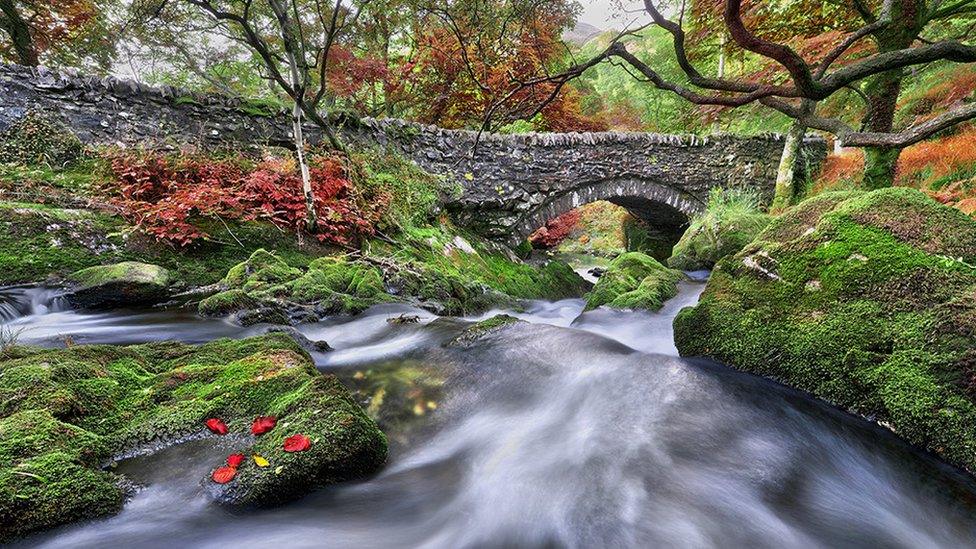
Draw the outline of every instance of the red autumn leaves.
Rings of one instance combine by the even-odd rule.
[[[261,435],[269,431],[275,427],[276,423],[276,418],[272,416],[258,416],[253,422],[251,428],[252,435]]]
[[[301,452],[309,449],[311,444],[309,439],[305,436],[301,434],[296,434],[285,439],[284,444],[284,450],[287,452]]]
[[[227,457],[227,465],[219,467],[212,472],[212,480],[219,484],[226,484],[235,478],[239,468],[245,460],[245,454],[235,453]],[[306,451],[311,447],[311,441],[304,434],[295,434],[284,439],[283,450],[290,453]],[[251,429],[252,435],[259,436],[273,430],[277,423],[275,416],[258,416],[252,422]],[[226,435],[229,431],[225,422],[218,418],[211,418],[206,420],[205,425],[213,433],[219,435]],[[267,465],[266,460],[260,459]],[[259,456],[255,456],[255,462]]]
[[[226,424],[221,420],[217,418],[213,418],[206,420],[206,425],[209,430],[214,433],[220,435],[224,435],[228,433],[228,428]]]

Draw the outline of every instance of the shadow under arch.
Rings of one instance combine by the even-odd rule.
[[[615,178],[573,188],[550,197],[526,211],[515,228],[513,238],[520,242],[551,220],[584,204],[605,200],[625,208],[635,217],[645,223],[650,231],[658,233],[662,237],[676,242],[687,227],[691,216],[704,210],[706,204],[689,193],[645,179],[635,178]]]

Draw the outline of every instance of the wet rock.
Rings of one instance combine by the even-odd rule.
[[[150,305],[166,300],[173,279],[170,273],[164,268],[155,265],[137,262],[123,262],[115,264],[88,268],[76,272],[68,276],[68,280],[72,283],[72,287],[65,296],[74,307],[100,309],[127,306]]]
[[[450,341],[445,344],[445,346],[452,347],[463,347],[471,345],[481,339],[497,332],[511,325],[525,322],[515,317],[505,314],[499,314],[471,325],[460,334]]]
[[[288,335],[300,345],[305,350],[311,352],[327,352],[334,349],[324,340],[312,340],[295,328],[290,326],[274,326],[266,329],[264,333],[283,333]]]
[[[11,348],[0,357],[0,463],[0,494],[20,497],[0,497],[0,542],[44,528],[114,514],[120,510],[127,495],[125,480],[101,467],[104,462],[148,448],[157,450],[190,438],[212,436],[203,425],[209,417],[224,420],[241,454],[263,456],[270,464],[265,468],[247,460],[231,483],[217,486],[208,476],[201,481],[214,500],[231,505],[266,506],[293,500],[318,487],[374,473],[386,460],[387,440],[335,376],[319,374],[306,352],[288,335],[275,333],[255,338],[215,341],[198,347],[175,342],[162,342],[136,346],[74,346],[67,349]],[[256,416],[276,416],[278,425],[258,438],[250,434],[251,423]],[[284,439],[297,433],[307,436],[311,443],[307,451],[291,453],[284,451]]]

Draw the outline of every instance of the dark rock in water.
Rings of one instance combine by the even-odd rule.
[[[314,341],[310,339],[295,328],[290,326],[273,326],[266,329],[264,333],[283,333],[288,335],[298,343],[305,350],[311,352],[327,352],[334,349],[324,340],[318,340]]]
[[[397,325],[404,324],[414,324],[419,323],[420,319],[419,315],[411,315],[401,314],[400,316],[387,318],[388,323]]]
[[[291,320],[288,315],[282,308],[275,305],[263,305],[256,308],[243,310],[234,315],[235,320],[243,326],[250,326],[263,323],[266,324],[291,325]]]
[[[597,278],[602,277],[606,273],[607,269],[603,267],[593,267],[586,272],[591,275]]]
[[[73,284],[66,297],[72,306],[80,308],[100,309],[118,307],[156,304],[166,299],[173,279],[168,270],[155,265],[136,262],[125,262],[110,265],[87,268],[69,275],[68,280]]]
[[[976,467],[976,385],[973,381],[976,350],[976,220],[913,189],[891,188],[868,192],[825,193],[807,200],[778,217],[743,250],[718,262],[697,307],[684,309],[674,320],[675,343],[682,356],[706,356],[755,374],[772,377],[855,413],[875,420],[910,441],[973,473]]]
[[[449,347],[456,346],[464,347],[472,344],[482,338],[499,331],[511,325],[525,322],[515,317],[505,314],[499,314],[471,325],[455,338],[444,345]]]

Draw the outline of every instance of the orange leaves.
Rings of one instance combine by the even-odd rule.
[[[306,451],[310,448],[311,444],[310,440],[304,435],[300,434],[296,434],[286,438],[283,444],[283,447],[285,451],[290,453]]]
[[[276,418],[272,416],[260,416],[255,418],[252,424],[251,429],[252,434],[257,435],[261,435],[269,431],[275,427],[276,423]]]
[[[205,423],[208,429],[212,432],[219,435],[226,435],[228,432],[228,428],[226,424],[221,420],[217,418],[209,418]]]

